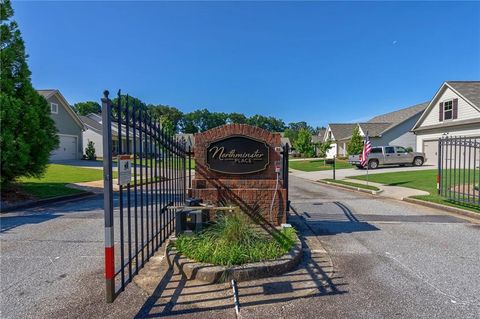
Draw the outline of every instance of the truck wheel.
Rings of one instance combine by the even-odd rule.
[[[415,166],[422,166],[424,162],[424,161],[422,157],[415,157],[413,164]]]
[[[368,168],[370,169],[374,169],[378,168],[378,164],[379,164],[377,160],[370,160],[368,163]]]

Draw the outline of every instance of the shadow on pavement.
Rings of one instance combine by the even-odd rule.
[[[309,242],[311,238],[304,237],[302,232],[301,237],[304,254],[301,263],[293,270],[280,276],[238,283],[240,313],[242,317],[258,317],[264,306],[285,304],[294,300],[304,298],[320,298],[324,296],[344,294],[348,292],[343,288],[348,284],[343,282],[343,278],[334,274],[332,262],[324,251],[315,250]],[[174,316],[180,318],[235,318],[232,289],[230,283],[212,284],[203,283],[197,280],[188,280],[176,269],[169,269],[160,281],[151,297],[147,300],[135,318],[146,318],[169,317]]]
[[[59,215],[47,214],[36,214],[38,215],[15,216],[8,216],[0,218],[0,233],[2,233],[10,231],[17,227],[29,224],[38,224],[60,217]]]

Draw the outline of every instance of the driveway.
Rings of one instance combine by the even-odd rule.
[[[373,170],[369,170],[369,174],[374,174],[395,172],[410,171],[425,170],[429,170],[436,169],[436,166],[430,165],[426,165],[418,167],[412,166],[398,167],[400,166],[390,167],[381,167],[377,169]],[[291,169],[291,174],[305,179],[316,181],[322,179],[328,179],[332,178],[333,174],[332,170],[325,171],[321,171],[307,172],[296,170]],[[340,169],[336,170],[336,179],[343,179],[350,176],[366,175],[367,170],[354,168],[349,168],[345,169]]]

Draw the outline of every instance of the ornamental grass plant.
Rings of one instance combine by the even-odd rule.
[[[288,252],[294,245],[296,236],[294,228],[285,228],[280,231],[273,237],[252,223],[247,217],[242,214],[232,214],[220,215],[215,223],[200,233],[192,236],[182,235],[176,240],[175,246],[180,253],[196,261],[218,265],[226,266],[239,265],[247,263],[269,260],[277,258]]]

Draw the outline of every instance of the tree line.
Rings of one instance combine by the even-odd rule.
[[[247,124],[259,127],[272,132],[284,132],[286,137],[290,138],[291,141],[296,140],[300,131],[305,130],[311,135],[319,134],[320,127],[314,128],[310,126],[304,121],[286,124],[282,119],[271,116],[266,116],[258,114],[251,116],[236,112],[229,113],[221,112],[212,112],[205,108],[186,113],[173,106],[158,104],[148,104],[135,97],[129,97],[129,103],[134,103],[146,107],[152,117],[158,120],[166,126],[170,125],[175,133],[197,133],[205,131],[224,124]],[[73,104],[74,110],[81,115],[86,115],[90,113],[101,113],[101,107],[99,103],[91,101],[81,102]],[[117,104],[117,97],[112,101]],[[120,98],[125,99],[125,95]]]

